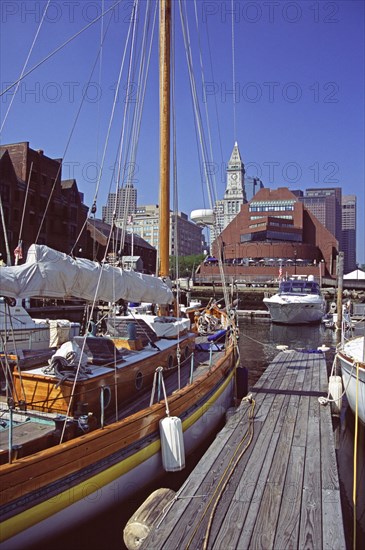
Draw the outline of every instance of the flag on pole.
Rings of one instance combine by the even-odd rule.
[[[19,260],[23,258],[22,244],[22,240],[19,240],[18,245],[14,251],[14,255],[16,260]]]

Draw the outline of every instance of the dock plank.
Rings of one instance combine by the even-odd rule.
[[[141,545],[141,549],[178,548],[207,548],[217,550],[224,548],[229,550],[259,548],[272,549],[311,548],[316,549],[346,549],[330,408],[320,405],[317,397],[326,394],[326,365],[323,353],[296,351],[279,352],[252,390],[255,408],[253,419],[249,422],[249,413],[253,405],[244,400],[233,414],[179,492],[176,500],[159,525]]]
[[[280,509],[273,548],[298,549],[299,527],[298,519],[300,516],[303,477],[304,473],[305,448],[302,446],[292,446],[290,455],[282,500],[282,504]]]
[[[313,398],[309,400],[306,451],[304,473],[300,527],[299,542],[299,547],[316,549],[322,546],[322,516],[321,493],[321,478],[320,431],[319,420],[320,406],[317,398]],[[315,392],[319,387],[319,375],[317,362],[314,359],[312,373],[312,377],[311,392]]]

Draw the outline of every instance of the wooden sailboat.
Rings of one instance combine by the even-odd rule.
[[[160,338],[139,320],[129,327],[123,350],[115,339],[92,337],[67,342],[64,353],[59,351],[48,363],[24,371],[17,364],[7,382],[10,393],[1,413],[8,419],[8,427],[2,432],[0,478],[2,496],[0,509],[1,523],[0,539],[2,548],[26,548],[77,524],[81,520],[91,519],[119,502],[125,501],[136,491],[164,472],[164,467],[173,471],[183,468],[185,454],[191,453],[209,433],[217,429],[234,396],[236,369],[239,359],[234,321],[227,311],[225,330],[218,334],[224,341],[224,346],[217,346],[212,337],[209,346],[196,346],[196,333],[185,329],[174,338]],[[165,61],[161,69],[161,173],[162,189],[160,197],[161,212],[169,208],[168,184],[169,164],[169,108],[165,101],[169,96],[168,76],[170,11],[170,0],[160,0],[161,56]],[[24,279],[24,270],[40,270],[42,282],[48,277],[40,256],[50,251],[35,248],[33,257],[22,266],[6,268],[9,284],[5,292],[9,297],[22,292],[20,281]],[[107,276],[123,279],[123,272],[95,264],[86,266],[83,260],[72,260],[51,250],[54,262],[69,262],[76,270],[89,268],[102,287],[108,289]],[[168,276],[168,221],[162,212],[161,243],[161,275]],[[150,293],[155,297],[157,291],[161,303],[168,304],[173,296],[164,283],[159,281]],[[159,427],[166,418],[170,419],[171,439],[165,449],[161,445],[169,435]],[[69,293],[73,294],[78,279],[71,276]],[[127,299],[131,295],[121,290],[120,298]],[[133,295],[137,279],[128,286]],[[38,296],[41,290],[34,288],[27,291]],[[143,290],[151,281],[146,279],[142,285]],[[179,422],[182,430],[173,433]],[[6,365],[9,377],[10,366]]]

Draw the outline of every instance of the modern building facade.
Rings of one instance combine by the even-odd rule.
[[[30,245],[34,243],[44,244],[63,252],[70,253],[76,245],[78,249],[85,248],[86,240],[86,232],[81,233],[87,216],[88,208],[83,201],[83,194],[78,191],[75,179],[62,181],[62,160],[47,157],[42,150],[34,150],[30,148],[28,141],[0,146],[0,190],[2,218],[1,224],[3,231],[0,231],[0,250],[7,264],[14,264],[14,251],[18,246],[19,240],[22,241],[22,255],[25,256]]]
[[[176,214],[170,212],[170,255],[175,255],[184,256],[197,254],[201,254],[205,244],[203,240],[202,228],[193,222],[189,220],[187,215],[181,211]],[[129,230],[142,238],[156,248],[159,249],[159,209],[158,205],[147,205],[143,206],[138,206],[132,222],[129,226]]]
[[[344,253],[344,274],[348,273],[356,269],[357,265],[356,256],[356,234],[357,212],[356,195],[342,195],[342,250]]]
[[[131,182],[124,187],[118,189],[117,193],[108,193],[107,205],[102,207],[102,217],[105,223],[112,224],[113,220],[118,223],[135,214],[137,206],[137,190]]]
[[[340,250],[342,249],[342,190],[339,186],[335,188],[310,188],[306,189],[305,193],[302,199],[301,199],[307,210],[311,211],[321,223],[323,225],[332,233],[339,242]]]
[[[256,195],[256,194],[260,189],[264,188],[264,185],[260,178],[251,176],[245,175],[244,183],[247,203],[248,202]]]
[[[235,280],[248,281],[253,279],[272,280],[284,275],[313,275],[319,279],[325,276],[333,279],[336,275],[336,260],[338,253],[338,242],[330,231],[324,227],[312,213],[287,187],[274,190],[262,188],[249,203],[243,205],[239,214],[223,231],[213,244],[212,251],[215,258],[222,258],[227,276],[232,276]],[[200,265],[197,281],[203,282],[218,274],[218,266],[211,263]]]

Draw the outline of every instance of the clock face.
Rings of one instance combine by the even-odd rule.
[[[235,174],[231,174],[231,179],[234,183],[237,179],[237,174],[233,173]]]

